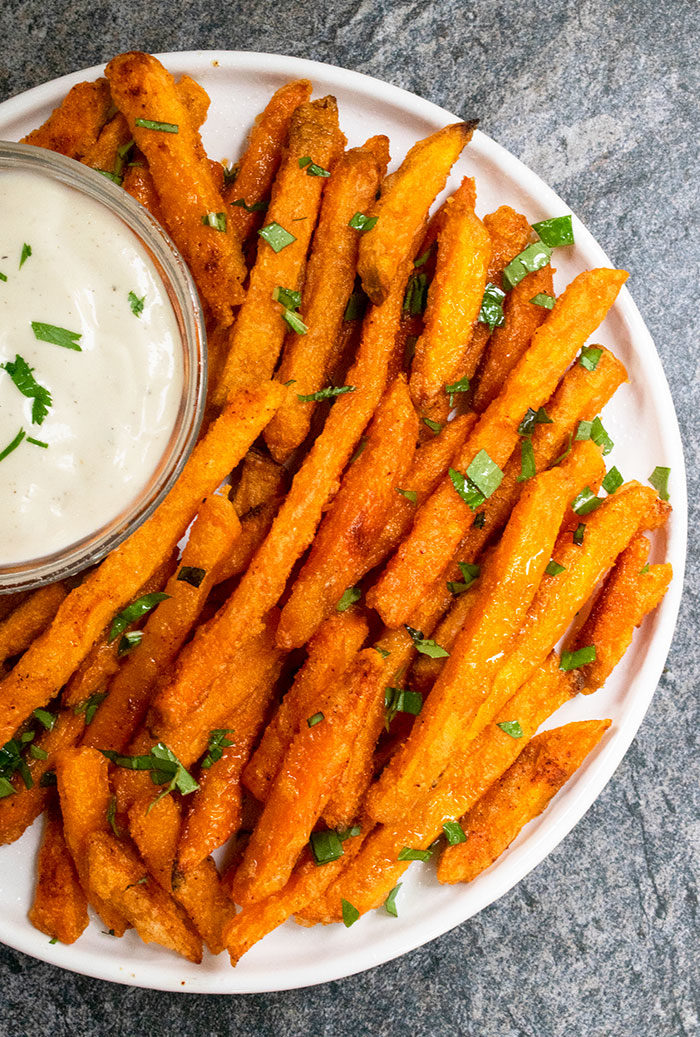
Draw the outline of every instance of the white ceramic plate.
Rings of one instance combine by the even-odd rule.
[[[654,344],[627,289],[623,290],[595,340],[611,347],[627,366],[630,379],[605,411],[605,423],[616,444],[610,459],[627,478],[647,479],[655,465],[670,465],[673,516],[654,546],[654,558],[672,561],[676,575],[661,608],[644,623],[626,657],[605,689],[593,696],[579,697],[557,713],[549,727],[573,720],[610,717],[614,722],[603,742],[541,817],[530,823],[499,861],[466,887],[440,887],[429,865],[412,864],[398,898],[399,918],[391,918],[381,909],[362,918],[350,931],[339,925],[306,929],[289,922],[255,947],[233,971],[225,953],[196,967],[153,945],[145,946],[133,932],[120,940],[102,934],[100,923],[92,924],[74,946],[50,945],[47,937],[33,929],[25,916],[32,896],[34,858],[40,830],[35,824],[16,845],[0,848],[0,941],[40,959],[91,976],[147,988],[207,993],[261,992],[301,987],[345,977],[392,959],[448,931],[500,897],[549,854],[578,821],[600,793],[624,755],[648,707],[667,657],[679,606],[685,557],[687,510],[684,466],[679,430],[669,389]],[[415,140],[456,119],[454,115],[403,90],[365,76],[328,65],[282,56],[235,52],[194,52],[165,55],[163,61],[173,74],[191,73],[205,88],[213,101],[203,137],[210,156],[236,158],[253,120],[276,88],[293,78],[308,77],[314,84],[314,96],[332,93],[338,98],[342,127],[352,146],[381,131],[389,135],[394,165]],[[476,176],[479,212],[483,214],[507,202],[534,221],[568,212],[568,206],[527,167],[484,134],[477,132],[455,169],[451,187],[466,173]],[[95,67],[40,86],[0,105],[0,138],[15,140],[43,121],[74,83],[100,75]],[[582,269],[612,264],[582,224],[574,218],[576,245],[555,251],[557,291]],[[478,112],[464,111],[462,117],[478,116]]]

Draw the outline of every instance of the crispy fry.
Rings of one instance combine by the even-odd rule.
[[[359,458],[349,466],[337,494],[318,531],[308,557],[292,588],[291,596],[283,608],[277,635],[277,645],[288,650],[303,645],[333,611],[347,588],[352,586],[370,569],[374,544],[381,533],[413,458],[418,431],[418,422],[403,374],[399,375],[379,406],[368,432],[366,447]]]
[[[452,383],[467,350],[481,307],[491,253],[491,239],[482,221],[476,216],[472,200],[463,205],[456,198],[447,208],[439,230],[437,266],[429,289],[423,332],[418,340],[411,370],[410,390],[416,408],[422,409],[439,393],[444,393],[444,385]]]
[[[497,546],[484,566],[476,588],[476,599],[444,668],[406,741],[394,756],[367,798],[366,808],[375,821],[392,822],[405,816],[410,808],[427,793],[443,772],[458,741],[462,741],[486,699],[505,652],[519,629],[540,585],[567,507],[580,486],[580,476],[598,462],[598,449],[590,441],[579,444],[580,469],[576,478],[559,468],[544,472],[527,483]]]
[[[270,785],[278,772],[290,743],[302,724],[310,716],[325,687],[332,685],[340,678],[365,640],[368,630],[366,621],[355,609],[331,615],[310,640],[306,662],[296,675],[294,683],[285,696],[265,730],[261,742],[244,771],[243,783],[261,802],[266,801]]]
[[[274,686],[279,676],[283,655],[274,645],[275,632],[279,617],[278,611],[274,609],[264,618],[261,631],[245,641],[233,656],[227,669],[222,672],[207,689],[202,689],[196,700],[196,706],[188,706],[183,702],[182,718],[178,713],[171,724],[162,723],[157,708],[151,712],[150,723],[152,732],[173,749],[185,766],[190,766],[206,750],[210,731],[226,726],[238,707],[250,695],[267,693],[266,688]]]
[[[548,397],[580,348],[608,311],[627,276],[623,271],[600,269],[581,274],[570,284],[532,340],[531,346],[512,371],[501,393],[484,413],[453,466],[463,474],[480,450],[485,450],[491,460],[502,469],[519,439],[517,429],[528,407],[539,408]],[[368,597],[368,604],[377,609],[386,625],[394,627],[407,620],[436,572],[443,570],[466,531],[473,522],[473,512],[457,493],[450,479],[446,477],[418,512],[412,531],[389,562],[381,578]]]
[[[161,795],[162,791],[152,786],[151,791],[141,799],[131,805],[128,814],[129,833],[147,867],[148,871],[167,893],[172,893],[172,874],[181,826],[181,811],[180,802],[171,794]]]
[[[344,856],[319,868],[309,853],[305,852],[286,885],[276,893],[256,903],[246,905],[225,927],[223,936],[234,967],[246,951],[252,946],[313,900],[321,896],[329,884],[334,881],[351,856],[359,850],[363,836],[346,839],[343,844]]]
[[[574,649],[594,644],[596,651],[595,660],[582,668],[585,681],[584,693],[591,693],[603,685],[631,643],[634,630],[641,622],[645,615],[657,607],[665,593],[672,577],[671,564],[646,565],[650,547],[648,539],[640,534],[632,539],[628,547],[622,552],[599,594],[587,619],[575,638]]]
[[[460,818],[507,769],[525,747],[540,725],[579,690],[581,675],[560,671],[557,653],[552,653],[545,663],[520,689],[472,745],[460,746],[451,759],[449,768],[431,796],[406,818],[395,825],[378,825],[368,833],[359,853],[324,896],[301,912],[301,918],[308,923],[338,921],[341,917],[341,898],[348,899],[361,913],[380,907],[410,863],[397,860],[402,848],[427,849],[442,832],[443,822]],[[497,725],[514,718],[518,718],[523,734],[522,738],[514,739]]]
[[[237,232],[227,223],[223,231],[207,224],[206,215],[225,213],[225,205],[215,182],[197,130],[179,96],[173,78],[153,56],[135,52],[119,55],[108,64],[106,72],[114,102],[125,117],[134,140],[147,159],[170,234],[188,262],[200,292],[216,316],[224,322],[231,322],[232,307],[243,301],[242,283],[246,272]],[[137,125],[139,119],[178,127],[177,132],[166,132]]]
[[[51,626],[31,646],[11,673],[1,683],[0,742],[6,741],[34,708],[45,705],[85,657],[95,639],[115,614],[129,602],[138,589],[158,567],[183,534],[202,498],[213,491],[222,479],[237,463],[269,419],[280,399],[281,388],[272,383],[238,393],[193,451],[175,486],[153,515],[118,548],[64,600]]]
[[[298,292],[302,285],[308,249],[317,220],[326,177],[308,175],[302,161],[309,157],[326,170],[332,170],[345,142],[338,126],[337,105],[333,97],[301,104],[292,115],[288,146],[272,190],[272,197],[266,218],[266,225],[277,224],[293,238],[278,249],[261,237],[246,297],[232,331],[228,355],[214,399],[215,406],[222,406],[230,393],[241,386],[253,384],[273,374],[288,326],[284,318],[286,310],[283,304],[272,297],[276,287]]]
[[[144,864],[126,844],[103,832],[95,832],[88,838],[87,847],[88,870],[90,886],[99,895],[127,917],[145,943],[155,942],[182,955],[190,961],[200,963],[202,956],[201,939],[194,932],[173,899],[152,879],[148,879]]]
[[[227,727],[219,730],[227,733],[221,758],[200,767],[199,779],[200,787],[190,799],[189,808],[182,831],[177,857],[177,871],[184,872],[199,865],[213,851],[224,844],[240,827],[242,808],[241,772],[249,759],[251,750],[259,735],[269,708],[274,689],[273,679],[259,683],[228,718]]]
[[[155,184],[146,163],[145,156],[142,162],[135,162],[128,166],[124,173],[122,186],[129,195],[144,206],[161,225],[165,226],[166,222],[161,203],[156,190]]]
[[[156,682],[169,667],[197,621],[211,588],[218,578],[218,565],[227,558],[241,528],[232,504],[224,497],[213,493],[204,501],[197,514],[179,566],[168,582],[165,591],[170,597],[148,616],[140,644],[121,666],[83,739],[83,744],[122,752],[143,720]]]
[[[25,651],[36,637],[40,635],[55,615],[58,608],[66,596],[67,589],[64,583],[59,582],[34,591],[11,612],[8,617],[0,621],[0,663],[4,662],[10,657]]]
[[[61,704],[64,708],[75,708],[85,704],[95,694],[103,694],[111,679],[119,671],[119,638],[109,642],[107,631],[95,644],[67,683],[62,693]],[[137,592],[135,598],[162,590],[176,563],[177,550],[175,550]]]
[[[329,370],[349,298],[353,289],[359,244],[358,232],[348,224],[356,212],[364,212],[374,199],[389,160],[387,137],[372,137],[363,146],[345,152],[336,163],[324,193],[318,227],[315,234],[302,294],[301,312],[309,331],[304,335],[287,332],[278,380],[283,383],[294,381],[294,391],[266,429],[265,438],[272,455],[283,462],[306,439],[316,405],[298,400],[298,395],[311,395],[332,382]]]
[[[184,73],[174,86],[180,101],[187,111],[194,127],[199,128],[205,123],[210,105],[210,98],[203,87],[188,75]]]
[[[121,937],[128,926],[122,914],[90,888],[86,853],[88,838],[95,832],[107,832],[111,829],[108,817],[111,795],[108,780],[108,761],[94,749],[62,749],[55,757],[55,767],[62,814],[65,840],[76,867],[83,890],[108,929]]]
[[[263,216],[252,207],[265,203],[268,197],[283,154],[293,113],[301,104],[309,101],[311,94],[311,83],[307,80],[299,80],[284,85],[274,93],[263,112],[258,116],[251,130],[243,157],[238,164],[234,182],[225,189],[224,196],[229,217],[241,241],[245,241],[262,222]],[[249,208],[235,204],[243,201]]]
[[[210,857],[183,873],[175,872],[173,876],[173,896],[184,908],[212,954],[218,954],[224,949],[223,930],[228,924],[235,913],[235,907],[223,888],[215,864]]]
[[[93,82],[84,82],[73,87],[61,103],[42,126],[34,130],[22,139],[23,143],[45,148],[79,160],[93,147],[107,118],[111,103],[110,90],[106,79],[101,78]]]
[[[42,778],[54,767],[55,753],[61,749],[75,745],[79,739],[84,728],[84,716],[75,715],[72,710],[61,710],[51,730],[42,731],[32,743],[46,754],[46,759],[37,759],[33,755],[25,760],[33,783],[28,789],[20,775],[15,775],[12,780],[14,794],[0,799],[0,846],[16,841],[43,811],[50,797],[51,789],[42,784]]]
[[[87,901],[79,880],[73,861],[66,845],[58,812],[52,809],[45,814],[43,834],[37,862],[37,879],[33,903],[28,916],[33,926],[53,939],[65,944],[73,944],[88,925]]]
[[[412,253],[422,236],[428,211],[435,197],[444,187],[451,168],[470,139],[477,124],[473,121],[447,126],[413,146],[398,169],[384,180],[380,198],[365,215],[378,218],[376,224],[361,237],[358,270],[365,291],[374,304],[379,304],[386,300],[406,255]]]
[[[382,661],[377,653],[370,649],[360,653],[348,674],[322,697],[318,704],[324,720],[311,726],[303,724],[286,753],[282,767],[273,783],[263,812],[251,837],[232,885],[233,899],[243,904],[257,901],[283,888],[291,874],[295,863],[336,784],[349,757],[352,743],[364,719],[369,704],[367,690],[372,687],[372,676],[382,670]]]
[[[339,397],[334,404],[324,427],[296,475],[290,491],[279,511],[268,536],[261,546],[233,594],[215,618],[181,654],[172,681],[164,693],[193,700],[224,670],[243,641],[258,631],[263,617],[279,599],[294,564],[312,540],[324,507],[337,489],[338,480],[383,394],[389,365],[394,350],[395,336],[408,267],[406,262],[402,278],[398,279],[387,302],[369,312],[365,319],[362,342],[357,360],[348,377],[356,391]]]
[[[538,816],[597,744],[611,724],[611,720],[593,720],[573,723],[544,732],[533,739],[501,778],[492,786],[463,819],[462,827],[467,837],[466,842],[447,847],[441,856],[438,868],[438,880],[443,883],[469,882],[496,860],[529,821]]]

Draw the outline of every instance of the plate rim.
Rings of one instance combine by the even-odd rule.
[[[36,942],[46,938],[27,923],[27,932],[14,937],[5,933],[0,919],[0,937],[7,946],[74,973],[145,989],[187,993],[232,994],[273,992],[307,987],[345,978],[398,958],[463,924],[505,894],[548,857],[596,801],[625,756],[649,708],[672,643],[682,597],[687,545],[687,488],[684,456],[679,424],[668,382],[655,343],[627,287],[622,288],[614,308],[635,333],[634,353],[652,364],[645,391],[651,394],[654,413],[666,419],[665,442],[674,455],[673,528],[668,540],[668,556],[673,555],[674,578],[656,617],[653,650],[643,663],[645,682],[634,694],[634,706],[616,726],[615,739],[603,743],[586,782],[580,782],[556,826],[550,826],[505,869],[497,862],[492,869],[502,871],[494,896],[487,893],[475,908],[446,921],[444,908],[407,936],[400,949],[372,953],[371,944],[353,950],[340,969],[330,967],[318,976],[305,976],[298,964],[260,984],[245,976],[244,966],[226,973],[204,971],[184,983],[178,973],[178,960],[164,952],[161,961],[135,966],[153,975],[140,979],[117,959],[96,959],[85,952],[82,966],[56,960],[50,953],[55,949]],[[179,74],[199,66],[204,61],[218,67],[253,72],[268,71],[289,77],[321,78],[329,75],[353,92],[376,97],[431,124],[459,121],[459,117],[430,101],[384,80],[329,63],[293,56],[252,51],[190,50],[156,54],[160,61]],[[60,76],[0,102],[0,123],[20,118],[27,109],[51,103],[77,81],[102,74],[104,63]],[[483,131],[476,130],[472,146],[500,167],[507,163],[509,176],[534,186],[545,209],[564,205],[567,212],[574,212],[541,177]],[[613,265],[595,238],[574,214],[577,241],[598,252],[606,265]],[[221,982],[222,975],[230,978],[232,983]],[[62,953],[79,947],[61,947]]]

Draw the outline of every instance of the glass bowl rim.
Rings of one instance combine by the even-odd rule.
[[[206,331],[203,309],[191,274],[183,257],[166,231],[150,212],[107,176],[73,159],[37,146],[0,140],[0,172],[22,171],[40,174],[65,185],[101,204],[131,230],[146,253],[163,285],[176,319],[183,358],[183,385],[179,409],[171,436],[156,467],[141,490],[118,515],[97,530],[62,549],[41,557],[0,566],[0,594],[32,589],[72,576],[94,565],[116,548],[150,516],[164,499],[181,473],[198,436],[204,413],[207,383]]]

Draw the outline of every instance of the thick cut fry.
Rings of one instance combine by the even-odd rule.
[[[147,876],[144,864],[126,844],[107,834],[96,832],[88,838],[87,853],[90,886],[99,895],[127,917],[145,943],[155,942],[182,955],[191,962],[200,963],[202,956],[201,939],[191,928],[173,899],[151,878]]]
[[[412,404],[404,376],[399,375],[379,406],[368,433],[366,446],[360,457],[349,466],[336,496],[317,533],[309,555],[293,586],[291,595],[283,609],[277,635],[277,645],[288,650],[305,644],[336,607],[346,589],[353,586],[370,568],[374,546],[384,527],[413,458],[418,432],[418,420]]]
[[[264,110],[257,118],[250,133],[245,151],[241,160],[237,165],[235,180],[224,192],[228,215],[241,241],[245,241],[259,226],[263,218],[254,207],[262,205],[266,202],[282,158],[293,113],[301,104],[309,101],[311,94],[311,83],[307,80],[299,80],[285,85],[275,92]]]
[[[224,949],[223,930],[229,923],[235,913],[235,907],[223,888],[214,862],[210,857],[183,873],[175,872],[173,876],[173,895],[185,910],[204,940],[211,954],[218,954]]]
[[[436,196],[444,187],[451,168],[470,139],[477,124],[473,121],[450,125],[415,144],[409,151],[400,167],[384,180],[380,198],[365,215],[378,218],[376,224],[361,236],[358,270],[365,291],[374,304],[380,304],[387,298],[406,255],[412,253],[422,236],[428,211]]]
[[[258,738],[273,696],[274,681],[268,680],[259,683],[228,719],[226,728],[218,729],[226,734],[222,756],[207,766],[201,765],[199,776],[200,788],[192,796],[182,832],[177,858],[177,870],[182,873],[200,864],[213,851],[224,844],[241,827],[242,799],[241,773],[249,758],[252,747]]]
[[[266,430],[265,439],[272,454],[279,461],[285,461],[308,435],[315,407],[314,402],[300,402],[298,395],[309,396],[332,383],[331,369],[334,351],[354,283],[359,243],[358,232],[348,224],[356,212],[365,212],[373,201],[389,160],[387,137],[373,137],[361,147],[347,151],[336,163],[324,193],[318,227],[315,233],[303,290],[301,310],[308,332],[304,335],[287,333],[278,378],[281,383],[294,382],[294,390]]]
[[[109,810],[111,797],[108,779],[108,766],[106,758],[93,749],[63,749],[56,754],[55,765],[65,840],[76,867],[83,890],[108,929],[121,937],[128,926],[123,915],[90,888],[86,854],[88,838],[95,832],[106,832],[110,831]]]
[[[533,303],[532,299],[541,293],[553,296],[553,268],[549,265],[528,275],[508,293],[504,305],[504,324],[494,329],[489,341],[484,363],[479,373],[477,386],[474,397],[474,406],[480,412],[484,411],[500,392],[506,379],[528,347],[535,332],[546,319],[548,310]]]
[[[307,659],[265,730],[261,742],[244,771],[243,780],[246,787],[262,802],[266,801],[271,783],[278,772],[290,743],[302,724],[311,716],[326,687],[335,683],[345,671],[368,635],[367,621],[355,609],[330,616],[309,642]]]
[[[44,124],[23,138],[22,142],[57,152],[80,161],[94,145],[107,118],[111,103],[110,90],[106,79],[101,78],[93,82],[84,82],[74,86]]]
[[[463,741],[484,701],[488,698],[491,684],[507,649],[529,609],[550,559],[564,514],[580,484],[560,468],[541,474],[527,483],[498,545],[484,566],[475,591],[475,601],[450,655],[407,740],[393,757],[368,796],[366,808],[375,821],[392,822],[404,817],[412,806],[427,793],[443,772],[457,743]],[[591,463],[597,463],[598,448],[589,441],[581,444],[581,471],[585,472]]]
[[[153,787],[149,794],[130,806],[128,817],[129,832],[148,871],[167,893],[172,893],[172,874],[181,826],[181,810],[179,802],[170,794],[161,797],[162,790]]]
[[[0,846],[16,841],[44,810],[52,790],[42,784],[42,777],[53,769],[56,751],[75,745],[84,731],[84,717],[75,715],[72,710],[61,710],[51,730],[44,731],[36,737],[32,743],[46,754],[46,759],[38,759],[32,755],[25,758],[32,784],[28,789],[19,773],[10,780],[15,792],[0,799]]]
[[[53,939],[65,944],[73,944],[88,925],[87,901],[63,835],[60,816],[56,810],[49,810],[45,816],[43,834],[37,862],[37,879],[34,900],[28,916],[33,926]]]
[[[419,337],[411,370],[410,389],[415,406],[422,409],[439,393],[444,393],[444,385],[452,383],[464,357],[481,308],[491,251],[491,239],[484,225],[474,212],[474,205],[456,200],[450,205],[449,199],[438,237],[438,253],[436,269],[429,289],[423,334]]]
[[[533,336],[532,344],[511,373],[501,393],[485,412],[455,462],[454,468],[464,474],[481,449],[502,469],[518,441],[518,426],[528,408],[538,409],[548,397],[580,348],[611,307],[627,275],[622,271],[600,269],[580,274],[558,300],[549,317]],[[474,517],[473,512],[457,493],[450,478],[446,477],[418,512],[411,532],[389,563],[381,578],[368,597],[368,603],[378,610],[387,626],[396,627],[407,620],[435,575],[444,569]]]
[[[394,353],[396,331],[408,270],[408,260],[386,303],[370,311],[365,319],[359,355],[347,378],[356,391],[342,395],[334,403],[323,429],[296,475],[290,491],[280,509],[269,533],[231,597],[214,619],[181,654],[172,680],[163,694],[194,700],[227,666],[243,641],[259,631],[263,617],[279,599],[294,564],[311,542],[325,506],[337,489],[339,479],[384,391],[389,366]]]
[[[161,203],[153,179],[146,163],[145,156],[142,156],[143,161],[130,164],[125,171],[122,186],[129,195],[145,207],[162,226],[167,226]]]
[[[443,823],[460,818],[508,768],[522,751],[539,726],[565,702],[575,695],[580,686],[580,675],[559,670],[559,657],[553,652],[548,660],[517,693],[504,709],[471,745],[461,746],[451,759],[449,769],[430,797],[405,819],[393,826],[380,825],[369,831],[359,853],[324,896],[301,912],[302,918],[307,923],[337,921],[341,919],[341,898],[348,900],[362,913],[381,905],[410,863],[397,859],[402,848],[427,849],[442,832]],[[523,735],[516,740],[497,725],[518,717]]]
[[[554,796],[580,766],[585,758],[595,747],[611,724],[611,720],[593,720],[573,723],[544,732],[533,739],[507,771],[486,793],[462,820],[462,827],[467,837],[466,842],[447,847],[441,857],[438,868],[438,880],[443,883],[469,882],[493,863],[510,844],[526,824],[544,810]]]
[[[39,636],[54,617],[58,608],[66,596],[68,588],[60,582],[36,590],[4,619],[0,623],[0,663],[4,663],[9,657],[17,655],[26,650],[34,639]]]
[[[333,96],[300,105],[292,115],[288,147],[273,187],[271,202],[266,217],[266,226],[278,224],[291,238],[277,247],[261,237],[245,300],[232,331],[228,355],[214,399],[215,406],[223,406],[227,396],[241,386],[250,385],[272,376],[289,326],[284,318],[286,307],[272,296],[277,287],[297,292],[302,286],[308,249],[317,220],[326,177],[309,176],[303,160],[311,156],[314,162],[326,170],[332,170],[345,142],[338,126],[337,104]]]
[[[319,867],[309,853],[305,852],[286,885],[278,892],[256,903],[247,905],[229,921],[224,931],[224,941],[231,957],[231,963],[235,966],[242,956],[256,943],[312,901],[321,896],[330,883],[335,880],[352,855],[358,852],[363,836],[354,836],[343,841],[343,857]]]
[[[119,654],[120,639],[109,640],[108,630],[95,644],[65,686],[61,698],[61,707],[71,709],[86,708],[93,695],[103,695],[112,677],[118,672],[120,663]],[[174,550],[158,569],[136,593],[135,598],[162,590],[176,563],[177,550]]]
[[[173,548],[186,529],[202,499],[212,492],[241,458],[265,425],[280,400],[281,387],[269,383],[235,395],[219,419],[213,423],[193,451],[175,486],[153,515],[118,548],[64,600],[51,626],[31,646],[14,669],[0,684],[0,742],[6,741],[34,708],[45,706],[86,655],[94,641],[114,615],[130,601],[137,590],[154,572]]]
[[[646,565],[650,547],[648,539],[640,534],[634,538],[622,553],[607,579],[575,641],[574,649],[594,645],[597,655],[594,661],[582,667],[585,683],[584,693],[591,693],[603,685],[631,643],[634,630],[646,615],[658,606],[668,588],[672,575],[672,565]]]
[[[371,688],[373,675],[382,670],[382,660],[375,651],[369,649],[360,653],[350,672],[321,698],[319,705],[324,720],[311,726],[302,726],[292,742],[273,784],[262,814],[251,837],[232,885],[233,899],[242,904],[258,901],[283,888],[291,875],[294,865],[335,786],[349,757],[352,743],[364,719],[369,704],[367,691]]]
[[[169,596],[148,617],[140,644],[125,661],[109,687],[106,699],[101,704],[93,721],[86,730],[83,744],[100,748],[122,751],[144,719],[156,682],[171,665],[179,650],[196,623],[212,587],[218,578],[218,565],[227,558],[240,530],[240,524],[232,504],[222,496],[214,494],[206,498],[198,512],[177,570],[168,582],[165,591]]]
[[[242,283],[246,272],[239,239],[233,227],[226,222],[223,231],[209,224],[207,216],[225,213],[225,204],[217,187],[197,129],[178,93],[174,79],[155,57],[141,53],[133,52],[120,55],[109,63],[106,72],[114,102],[125,117],[134,140],[147,159],[168,228],[176,244],[187,260],[201,294],[219,320],[228,323],[232,318],[232,307],[243,301]],[[169,132],[141,125],[143,121],[177,127],[177,131]]]

